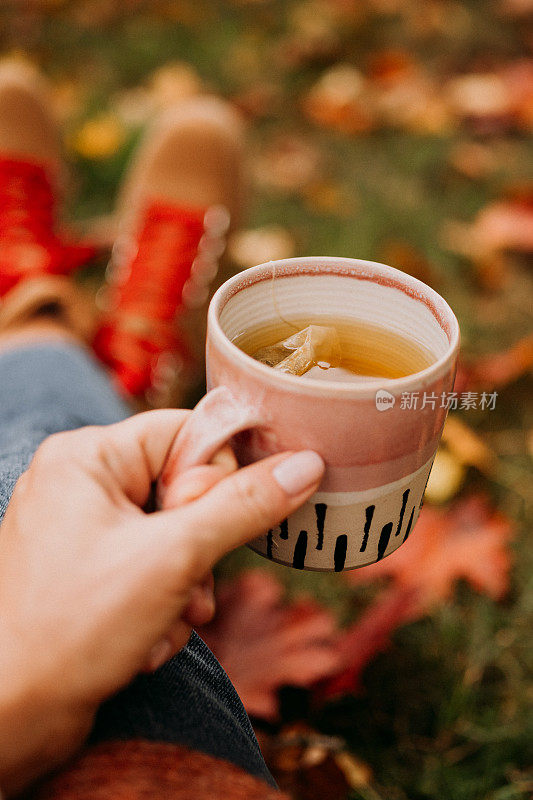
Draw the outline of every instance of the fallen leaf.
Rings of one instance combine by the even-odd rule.
[[[513,115],[518,126],[530,131],[533,126],[533,59],[520,59],[505,66],[500,73],[506,87]]]
[[[436,134],[451,130],[453,126],[453,118],[450,113],[449,106],[441,96],[437,86],[428,77],[421,75],[415,75],[397,83],[377,94],[376,105],[381,120],[387,125],[420,134]]]
[[[370,59],[368,75],[375,96],[376,110],[380,119],[385,125],[397,127],[419,133],[438,133],[451,127],[452,120],[448,106],[435,83],[409,52],[399,49],[387,49],[374,54]]]
[[[486,391],[504,387],[533,369],[533,334],[521,339],[509,348],[503,351],[482,357],[466,365],[469,387],[479,387]]]
[[[278,734],[272,736],[258,731],[258,740],[266,761],[280,788],[298,800],[345,800],[350,789],[368,787],[372,778],[372,772],[369,766],[347,750],[345,741],[341,737],[323,735],[303,721],[283,726]]]
[[[292,257],[295,252],[295,241],[289,232],[281,226],[272,225],[255,229],[236,232],[230,239],[228,246],[228,253],[230,257],[238,266],[245,268],[272,260]]]
[[[460,118],[474,121],[495,118],[504,118],[510,114],[512,109],[505,82],[497,72],[485,73],[474,73],[458,76],[449,80],[444,89],[445,95],[451,111]]]
[[[287,193],[300,191],[311,182],[316,180],[320,174],[323,160],[321,152],[310,139],[302,136],[286,134],[274,138],[255,159],[254,168],[254,176],[259,185],[269,188],[273,188]]]
[[[489,475],[493,472],[496,460],[496,455],[477,433],[456,415],[450,414],[447,419],[443,431],[442,440],[460,463],[466,466],[473,466],[485,474]]]
[[[417,615],[418,600],[415,588],[398,583],[380,592],[376,598],[356,621],[341,634],[337,646],[337,652],[340,663],[340,667],[334,676],[324,679],[317,688],[317,695],[326,698],[357,692],[360,688],[361,677],[366,667],[377,654],[387,649],[392,632]],[[375,580],[375,576],[366,577],[357,575],[362,570],[346,573],[349,582],[355,583]],[[372,567],[364,567],[365,572]],[[381,572],[376,576],[381,578]]]
[[[368,84],[361,72],[349,64],[339,64],[325,72],[304,98],[303,103],[304,113],[314,122],[322,126],[350,134],[369,132],[374,126],[375,118],[372,99]]]
[[[148,89],[157,108],[167,108],[199,94],[202,89],[202,80],[194,68],[189,64],[177,61],[167,63],[155,71],[151,76],[148,82]]]
[[[424,507],[416,527],[405,544],[381,562],[345,574],[347,581],[354,583],[362,583],[389,576],[397,587],[413,592],[413,616],[420,616],[438,603],[448,600],[458,579],[465,579],[478,591],[485,593],[494,599],[500,599],[508,589],[511,558],[508,546],[512,533],[511,525],[508,519],[490,506],[486,497],[480,493],[461,500],[446,510]]]
[[[86,100],[86,89],[80,83],[69,78],[65,78],[53,84],[51,88],[51,103],[54,115],[61,124],[73,118],[80,113]]]
[[[524,191],[522,197],[512,198],[491,203],[481,210],[470,229],[470,235],[474,240],[473,245],[481,253],[502,250],[506,250],[529,253],[533,251],[533,188],[528,191]]]
[[[288,604],[282,603],[283,588],[274,577],[259,570],[245,572],[235,580],[217,588],[217,612],[213,622],[199,630],[200,634],[215,654],[230,677],[250,715],[268,719],[275,719],[278,708],[277,690],[283,685],[308,686],[336,671],[339,666],[339,657],[335,648],[337,638],[336,623],[333,614],[310,599],[300,599]]]
[[[533,189],[528,184],[512,191],[509,197],[490,203],[480,211],[471,224],[452,221],[445,222],[441,229],[441,242],[444,247],[471,260],[483,285],[489,290],[497,290],[507,281],[512,270],[509,269],[505,254],[511,252],[527,255],[533,252]]]
[[[437,452],[435,457],[425,492],[425,497],[430,503],[437,504],[442,504],[447,502],[455,496],[463,484],[466,473],[465,467],[454,454],[449,452],[441,447]]]
[[[412,54],[405,50],[397,48],[382,50],[371,55],[369,59],[368,72],[369,79],[375,83],[383,87],[390,87],[398,84],[419,74],[420,70],[420,66],[417,61],[413,58]]]
[[[533,13],[533,0],[500,0],[499,7],[500,14],[505,17],[519,17],[526,16]]]
[[[237,82],[238,85],[245,85],[252,80],[259,80],[262,76],[261,40],[253,31],[248,34],[241,36],[231,45],[226,50],[225,56],[222,66],[224,75],[228,77],[232,83]]]
[[[455,170],[466,177],[474,180],[483,178],[495,172],[499,168],[499,164],[492,148],[488,145],[477,142],[458,142],[451,150],[448,157],[448,161]]]
[[[335,55],[340,43],[339,33],[333,5],[319,0],[306,0],[295,5],[290,9],[288,22],[289,26],[289,34],[292,39],[292,47],[299,50],[299,62],[321,59]]]
[[[121,121],[114,115],[105,113],[86,121],[75,133],[72,139],[72,149],[78,154],[87,159],[100,160],[108,158],[116,153],[124,143],[126,136],[126,131]]]
[[[355,789],[368,786],[372,777],[372,772],[369,765],[357,758],[351,753],[345,750],[338,753],[334,756],[336,762],[342,771],[351,788]]]
[[[411,244],[401,239],[392,239],[384,242],[379,251],[379,260],[386,264],[401,270],[426,283],[433,285],[435,280],[434,271],[430,263],[425,256],[421,253]]]
[[[349,193],[344,186],[334,182],[325,180],[314,182],[307,186],[304,192],[306,204],[312,211],[324,214],[333,214],[340,217],[350,217],[355,211],[357,204],[353,192]]]
[[[232,101],[237,108],[244,114],[253,118],[259,118],[273,116],[279,113],[280,109],[282,96],[281,87],[274,83],[262,80],[259,80],[239,93],[232,97]]]

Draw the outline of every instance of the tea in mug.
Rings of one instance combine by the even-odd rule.
[[[418,372],[430,366],[434,359],[426,348],[419,343],[394,330],[354,319],[327,316],[310,319],[302,318],[284,321],[277,320],[250,329],[234,339],[233,343],[250,356],[280,372],[313,379],[333,381],[353,381],[401,378]]]

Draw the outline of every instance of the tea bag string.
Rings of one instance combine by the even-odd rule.
[[[275,287],[276,267],[276,263],[273,261],[269,261],[272,269],[271,290],[271,295],[272,301],[274,308],[280,319],[282,321],[297,332],[301,329],[298,326],[286,319],[282,314],[280,310],[276,295]]]

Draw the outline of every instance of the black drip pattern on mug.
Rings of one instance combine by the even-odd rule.
[[[419,507],[419,511],[421,509],[424,503],[424,499],[425,493],[429,479],[431,472],[431,471],[433,464],[433,460],[430,468],[422,493]]]
[[[317,539],[316,550],[323,550],[324,532],[324,526],[327,508],[327,505],[323,503],[316,503],[315,507],[317,530]]]
[[[347,534],[342,534],[337,537],[335,546],[334,557],[334,569],[337,573],[344,569],[346,557],[347,547]]]
[[[301,529],[294,551],[292,566],[297,569],[303,569],[304,567],[307,548],[307,542],[308,536],[307,531]]]
[[[388,546],[392,530],[393,525],[392,521],[383,526],[380,536],[378,544],[378,552],[377,559],[378,561],[382,559]]]
[[[398,517],[382,526],[379,536],[376,561],[381,560],[385,555],[389,546],[393,529],[395,537],[399,536],[402,532],[407,515],[407,506],[413,490],[407,489],[403,491]],[[333,557],[333,570],[342,571],[345,567],[348,548],[348,537],[356,534],[356,530],[336,536]],[[314,536],[313,532],[309,533],[305,530],[300,530],[293,552],[292,566],[297,569],[304,569],[307,552],[309,536]],[[318,503],[314,506],[316,518],[316,550],[324,550],[325,540],[325,522],[328,511],[327,503]],[[365,520],[363,528],[363,537],[359,551],[364,553],[367,548],[377,505],[372,504],[365,507]],[[269,529],[266,538],[266,554],[268,558],[273,559],[277,544],[275,539],[276,529]],[[412,529],[418,505],[416,500],[411,510],[402,543],[406,541]],[[278,535],[280,539],[288,540],[290,535],[288,518],[280,523]]]
[[[364,552],[366,549],[368,541],[370,529],[375,509],[375,505],[369,505],[365,511],[366,519],[364,527],[364,535],[360,549],[360,552]]]
[[[415,506],[413,506],[406,530],[405,536],[404,537],[403,542],[405,542],[408,537],[410,533],[413,521],[415,509]]]
[[[270,559],[274,558],[273,557],[273,530],[269,528],[267,535],[267,557]]]
[[[407,489],[403,492],[402,499],[402,505],[400,513],[398,525],[396,531],[395,536],[399,535],[402,527],[406,506],[410,491],[411,490]]]

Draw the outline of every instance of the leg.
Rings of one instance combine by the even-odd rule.
[[[197,634],[193,633],[187,647],[154,674],[141,676],[128,687],[101,707],[92,736],[91,742],[137,738],[182,744],[232,762],[274,785],[263,759],[248,718],[237,693],[216,659]],[[85,349],[68,341],[35,341],[0,352],[0,519],[4,513],[16,480],[27,467],[38,445],[50,434],[90,424],[110,424],[126,417],[129,411],[113,390],[105,374]]]
[[[14,266],[0,255],[0,523],[16,482],[28,465],[37,447],[48,435],[86,425],[110,424],[127,417],[129,410],[112,388],[107,376],[79,340],[70,307],[66,280],[47,281],[51,271],[65,267],[58,259],[61,253],[53,232],[53,219],[50,214],[48,230],[31,231],[40,237],[32,252],[44,255],[39,271],[26,267],[36,262],[23,258]],[[92,742],[133,738],[179,743],[232,762],[274,785],[263,759],[246,713],[232,685],[213,655],[194,632],[189,643],[177,656],[152,675],[141,676],[130,686],[102,706],[92,736]],[[42,106],[23,82],[0,75],[0,152],[21,141],[12,131],[28,113],[39,114],[38,131],[51,124],[45,118]],[[27,180],[39,180],[48,190],[47,200],[54,196],[49,183],[34,164],[41,157],[49,162],[57,162],[57,153],[32,151],[33,140],[24,143],[28,152],[8,156],[9,175],[19,180],[26,166],[23,156],[27,154],[33,171]],[[3,241],[9,243],[11,206],[4,217]],[[60,312],[51,315],[48,305],[55,302]],[[26,290],[30,284],[35,288],[30,297]],[[19,220],[19,207],[14,207],[15,215]]]
[[[72,343],[67,334],[63,340],[59,336],[53,341],[27,338],[23,345],[2,348],[3,341],[0,335],[0,522],[17,479],[28,466],[36,449],[45,438],[53,433],[93,424],[109,424],[124,419],[130,412],[113,391],[105,374],[90,354],[80,345]]]

